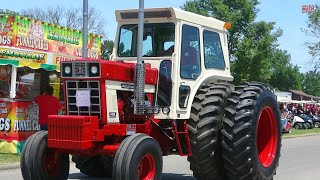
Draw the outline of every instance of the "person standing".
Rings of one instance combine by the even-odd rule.
[[[39,107],[39,122],[41,130],[48,130],[48,116],[51,115],[56,115],[61,113],[62,106],[61,105],[59,99],[54,96],[53,95],[53,87],[51,86],[47,86],[45,89],[44,93],[42,95],[38,95],[35,99],[35,103],[37,103]]]

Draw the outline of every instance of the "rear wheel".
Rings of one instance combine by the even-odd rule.
[[[320,126],[320,122],[315,122],[314,125],[315,128],[319,128]]]
[[[221,148],[219,144],[220,138],[219,136],[221,128],[224,111],[227,99],[230,95],[231,91],[231,88],[229,84],[223,84],[219,84],[209,85],[202,86],[198,91],[194,99],[191,110],[191,115],[188,121],[188,127],[192,150],[192,156],[188,157],[188,161],[190,162],[190,168],[193,172],[194,178],[195,176],[198,180],[215,179],[222,179],[222,172],[221,165],[223,161],[221,157]]]
[[[113,180],[161,180],[163,162],[161,149],[159,144],[156,140],[151,137],[144,134],[136,134],[126,138],[120,145],[116,153],[115,158],[113,164]]]
[[[280,114],[275,97],[270,88],[259,83],[251,83],[237,87],[228,101],[229,105],[226,110],[222,132],[222,141],[224,165],[227,178],[233,180],[245,180],[249,179],[270,180],[272,179],[276,172],[280,156],[281,142],[281,125]]]
[[[72,161],[75,162],[76,166],[80,171],[80,172],[89,176],[98,177],[111,177],[112,175],[112,166],[113,160],[111,157],[100,155],[96,156],[85,157],[79,156],[74,156],[72,157]]]

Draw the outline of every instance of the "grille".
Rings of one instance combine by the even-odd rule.
[[[74,64],[75,70],[74,75],[77,77],[86,77],[86,71],[87,73],[86,68],[86,63],[84,62],[78,62]]]
[[[100,86],[98,81],[68,81],[66,82],[67,88],[67,108],[68,106],[67,113],[70,115],[75,115],[94,116],[98,116],[98,119],[101,119],[100,98]],[[89,107],[77,107],[76,104],[76,94],[77,90],[90,90],[90,96],[91,106]]]

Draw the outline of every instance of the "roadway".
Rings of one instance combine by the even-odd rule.
[[[283,141],[280,163],[277,174],[273,180],[288,180],[286,179],[295,180],[315,180],[319,179],[320,161],[320,157],[318,153],[320,153],[320,136],[310,136],[308,137],[304,137],[285,139]],[[163,180],[194,180],[192,173],[189,169],[189,164],[185,157],[174,156],[164,157]],[[22,180],[20,169],[14,169],[10,170],[0,171],[0,179],[7,180]],[[69,178],[71,180],[103,180],[98,178],[90,178],[81,173],[75,168],[73,162],[71,166]],[[106,180],[111,180],[109,179],[103,179]]]

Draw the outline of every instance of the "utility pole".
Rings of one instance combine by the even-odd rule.
[[[82,36],[83,34],[82,41],[83,41],[82,46],[83,44],[82,51],[82,58],[87,58],[87,53],[88,49],[87,51],[88,35],[88,0],[83,0],[83,23]]]

